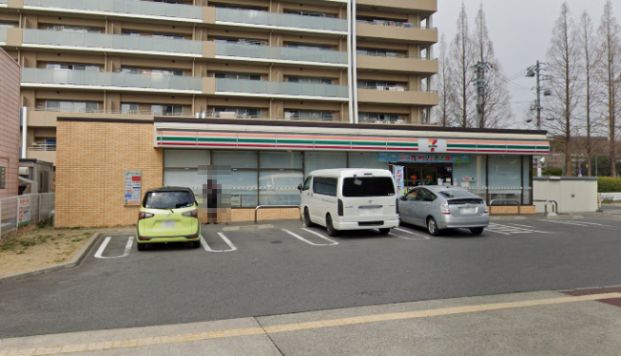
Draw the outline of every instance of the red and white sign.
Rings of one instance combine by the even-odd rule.
[[[445,139],[427,138],[422,138],[418,140],[418,144],[419,152],[430,153],[445,153],[447,150],[447,143]]]

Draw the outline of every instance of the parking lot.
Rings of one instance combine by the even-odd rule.
[[[619,252],[621,248],[621,214],[592,214],[583,216],[567,216],[551,219],[540,216],[495,218],[483,235],[474,237],[467,230],[448,232],[438,237],[431,237],[424,230],[410,226],[399,227],[385,237],[376,231],[348,232],[330,238],[322,227],[304,228],[299,221],[264,222],[257,224],[203,225],[201,249],[192,249],[184,245],[159,246],[138,253],[132,230],[104,232],[79,267],[23,279],[1,282],[0,337],[7,337],[84,330],[155,325],[259,316],[347,307],[526,291],[571,289],[621,284]]]

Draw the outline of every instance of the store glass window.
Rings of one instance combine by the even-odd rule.
[[[532,188],[531,183],[531,178],[533,163],[532,165],[533,160],[533,156],[523,156],[523,183],[524,187],[523,196],[523,204],[528,205],[532,204],[531,199],[531,192]]]
[[[521,156],[497,155],[488,155],[489,163],[489,205],[520,205],[522,197],[522,165]]]
[[[306,177],[311,171],[322,169],[341,168],[347,168],[347,153],[343,152],[305,152],[305,158],[304,173]]]
[[[463,155],[456,158],[453,167],[453,185],[462,187],[468,190],[484,199],[486,194],[486,187],[485,162],[486,156]]]
[[[381,169],[388,169],[388,163],[379,161],[379,154],[375,152],[349,152],[349,168],[358,168]]]
[[[258,164],[258,155],[256,151],[214,151],[212,157],[215,168],[218,169],[217,182],[222,187],[222,193],[230,198],[230,204],[232,208],[243,207],[254,207],[258,205],[258,174],[257,170]]]
[[[264,205],[297,205],[300,201],[300,195],[297,186],[303,182],[303,154],[300,152],[276,152],[264,151],[259,153],[259,163],[260,167],[259,176],[259,204]]]

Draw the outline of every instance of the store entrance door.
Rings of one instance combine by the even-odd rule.
[[[393,165],[404,166],[405,186],[409,188],[417,186],[425,185],[452,184],[453,178],[452,171],[453,173],[453,167],[452,163],[405,163],[395,162],[390,164]]]

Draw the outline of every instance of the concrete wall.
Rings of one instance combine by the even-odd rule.
[[[559,213],[586,212],[594,212],[598,209],[597,190],[597,182],[596,178],[586,177],[581,178],[571,177],[543,177],[533,179],[533,192],[535,200],[554,200],[558,202]],[[536,203],[538,212],[544,212],[544,203]]]
[[[55,226],[60,227],[87,227],[132,225],[136,222],[139,208],[135,206],[129,207],[124,206],[124,174],[126,170],[140,170],[142,174],[142,192],[162,185],[163,153],[153,148],[153,126],[151,122],[140,123],[120,122],[111,120],[107,122],[92,122],[58,121],[58,141],[56,183],[56,213]]]
[[[20,103],[20,69],[18,65],[4,50],[0,48],[0,158],[0,167],[5,168],[6,180],[5,188],[0,190],[0,199],[6,197],[18,195],[18,178],[20,127],[19,119]]]

